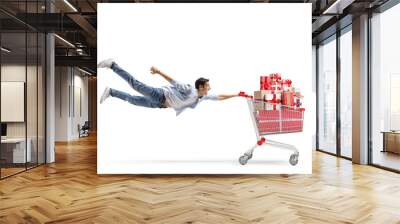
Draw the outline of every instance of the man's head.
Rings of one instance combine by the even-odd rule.
[[[195,83],[195,87],[198,91],[198,95],[200,96],[204,96],[207,95],[208,91],[211,89],[209,84],[209,80],[205,78],[201,77],[202,78],[197,79]]]

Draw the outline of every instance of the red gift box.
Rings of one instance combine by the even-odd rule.
[[[280,105],[281,100],[279,99],[274,99],[270,100],[266,100],[267,103],[265,105],[265,110],[280,110],[281,106],[280,108],[281,103]]]
[[[282,84],[285,84],[289,86],[290,87],[291,87],[292,81],[289,79],[284,79],[286,80],[282,80]]]
[[[281,91],[277,90],[266,90],[264,96],[265,94],[265,100],[277,100],[279,99],[280,101],[281,97]]]
[[[281,75],[277,73],[273,73],[268,76],[260,76],[260,90],[282,90],[282,84]]]
[[[295,107],[300,107],[302,104],[300,98],[297,98],[296,101],[295,105],[297,106]]]
[[[288,106],[294,106],[295,104],[294,99],[295,93],[290,91],[284,91],[282,95],[282,104]]]
[[[281,75],[278,73],[273,73],[269,75],[271,79],[273,79],[275,81],[281,80]]]
[[[285,91],[289,90],[291,86],[292,82],[290,79],[285,79],[287,80],[283,80],[282,83],[282,89]]]
[[[260,90],[269,90],[271,87],[271,78],[268,76],[260,76]]]

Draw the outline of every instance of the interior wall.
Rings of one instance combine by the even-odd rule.
[[[27,69],[28,86],[27,89],[27,106],[32,110],[36,110],[37,106],[41,107],[42,105],[37,105],[36,101],[37,101],[36,85],[37,79],[32,75],[36,75],[36,66],[29,66],[28,64]],[[25,77],[26,69],[25,65],[20,65],[16,64],[14,65],[10,65],[4,64],[6,65],[2,65],[1,72],[2,76],[1,81],[18,81],[25,82]],[[25,122],[7,122],[7,137],[25,137]],[[29,122],[37,120],[36,113],[27,113],[27,121]],[[36,133],[36,124],[34,125],[28,125],[28,133]],[[36,88],[30,88],[34,86]]]
[[[68,124],[69,110],[68,112],[69,106],[69,98],[68,94],[69,90],[69,82],[70,77],[69,76],[68,67],[56,67],[55,70],[55,141],[68,141],[68,128],[69,130]]]
[[[56,67],[56,73],[55,112],[56,127],[55,138],[56,141],[68,141],[79,138],[78,125],[82,126],[89,116],[88,109],[88,77],[77,69],[72,67]]]
[[[74,70],[73,72],[74,76],[73,88],[74,90],[73,95],[74,103],[72,125],[71,133],[74,138],[79,138],[78,125],[82,126],[85,122],[86,121],[88,121],[88,77],[86,76],[82,76],[82,74],[79,70],[75,69]]]

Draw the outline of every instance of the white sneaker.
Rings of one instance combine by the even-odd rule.
[[[112,64],[116,61],[114,59],[110,58],[105,60],[104,60],[98,63],[97,67],[100,68],[111,68]]]
[[[110,95],[110,90],[112,90],[108,87],[106,87],[100,99],[100,104],[102,104]]]

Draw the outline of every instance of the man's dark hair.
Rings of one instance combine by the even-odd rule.
[[[203,86],[210,80],[202,77],[198,79],[195,81],[195,88],[198,89],[199,89],[200,85],[201,86],[205,87]]]

